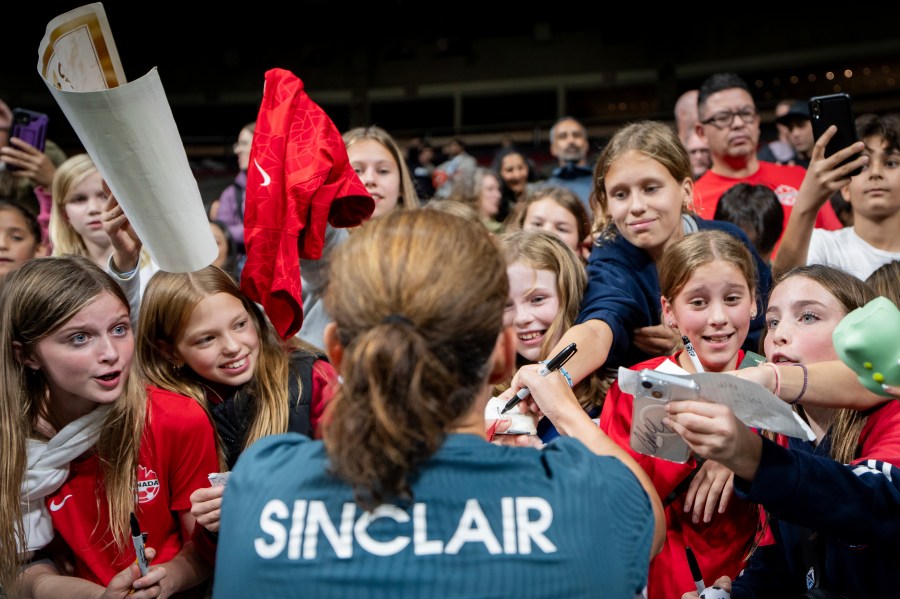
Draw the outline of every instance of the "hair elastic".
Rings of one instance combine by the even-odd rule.
[[[384,324],[402,324],[410,326],[414,326],[412,322],[407,318],[400,314],[393,313],[384,317],[381,323]]]
[[[773,370],[775,378],[775,384],[773,392],[776,396],[780,396],[781,387],[780,378],[780,374],[777,366],[770,362],[764,362],[760,365],[765,366],[769,366]]]

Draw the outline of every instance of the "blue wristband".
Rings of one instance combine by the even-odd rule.
[[[573,387],[573,382],[568,372],[561,366],[558,370],[566,380],[570,388]],[[538,362],[539,364],[546,365],[550,360],[543,360]]]
[[[573,387],[573,382],[568,372],[562,367],[561,366],[558,370],[564,377],[567,382],[569,387]]]

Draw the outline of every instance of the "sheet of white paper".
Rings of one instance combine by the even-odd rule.
[[[210,229],[197,183],[190,169],[185,151],[156,68],[137,81],[126,83],[102,4],[94,2],[51,20],[39,49],[38,71],[121,206],[132,226],[157,264],[164,270],[174,272],[194,271],[209,265],[217,255],[217,248]]]
[[[701,373],[689,375],[684,371],[675,372],[667,368],[665,372],[682,376],[693,380],[700,386],[702,399],[727,405],[732,409],[738,419],[748,426],[768,430],[801,439],[814,440],[816,436],[806,423],[782,400],[758,384],[724,373]],[[620,388],[627,393],[634,394],[637,389],[638,372],[620,367],[618,381]]]

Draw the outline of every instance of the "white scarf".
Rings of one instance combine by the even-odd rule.
[[[47,442],[31,438],[27,442],[27,469],[20,495],[20,499],[25,535],[25,542],[17,538],[17,545],[20,553],[34,551],[44,547],[53,539],[53,528],[51,516],[43,500],[62,486],[69,474],[69,462],[83,454],[96,443],[106,417],[112,406],[102,405],[67,425]]]

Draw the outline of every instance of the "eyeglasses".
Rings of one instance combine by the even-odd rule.
[[[745,123],[753,122],[757,117],[757,113],[754,107],[745,107],[738,111],[718,112],[700,123],[704,125],[712,125],[720,129],[724,129],[732,125],[736,116],[740,116],[742,121]]]

